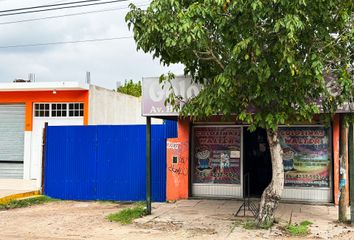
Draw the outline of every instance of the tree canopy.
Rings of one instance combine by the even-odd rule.
[[[353,93],[352,74],[354,32],[353,1],[349,0],[270,0],[198,0],[153,0],[147,10],[142,10],[131,4],[131,10],[126,17],[128,24],[133,30],[138,49],[151,53],[164,64],[182,63],[185,67],[185,73],[192,76],[193,81],[203,84],[204,88],[196,98],[190,99],[184,106],[180,114],[201,118],[217,114],[226,116],[235,115],[236,119],[247,122],[251,128],[261,127],[269,129],[276,129],[277,125],[312,119],[313,115],[322,111],[332,114],[339,105],[346,101],[351,101]]]
[[[137,97],[140,97],[142,94],[142,86],[140,81],[139,81],[136,83],[133,82],[133,80],[126,80],[124,84],[124,85],[121,86],[117,88],[117,92],[119,92],[130,95]]]
[[[258,226],[271,224],[274,218],[274,212],[281,196],[284,183],[282,153],[277,130],[278,125],[295,123],[312,120],[314,115],[322,112],[331,116],[342,103],[353,102],[353,81],[354,45],[354,0],[348,0],[183,0],[153,0],[145,11],[131,4],[131,10],[126,17],[128,24],[133,30],[138,49],[151,53],[164,64],[182,63],[185,67],[185,74],[191,75],[193,81],[202,84],[203,88],[198,96],[187,100],[181,110],[181,115],[196,118],[204,118],[217,114],[233,118],[249,124],[251,130],[261,127],[266,128],[272,161],[272,181],[263,192],[256,221]],[[178,108],[179,96],[171,96],[168,100]],[[170,80],[171,75],[160,79]]]

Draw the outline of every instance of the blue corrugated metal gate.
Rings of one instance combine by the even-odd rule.
[[[146,191],[145,173],[146,169],[145,133],[146,127],[142,125],[125,125],[123,126],[50,126],[47,130],[44,189],[45,194],[51,197],[63,199],[78,200],[103,200],[136,201],[144,200]],[[167,121],[162,125],[152,125],[152,201],[165,201],[166,197],[166,138],[176,137],[176,122]]]

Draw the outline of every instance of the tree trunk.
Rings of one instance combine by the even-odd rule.
[[[339,191],[340,196],[339,199],[339,209],[338,220],[341,222],[347,222],[347,216],[346,185],[346,171],[347,167],[346,166],[348,154],[347,153],[347,125],[345,121],[343,115],[341,119],[340,132],[340,165],[339,184],[340,182]]]
[[[278,205],[283,190],[284,182],[284,173],[282,156],[283,152],[280,144],[278,136],[278,132],[268,129],[267,132],[267,136],[270,149],[272,165],[272,178],[271,182],[264,191],[261,198],[260,206],[258,214],[256,220],[256,225],[259,227],[268,227],[273,223],[274,219],[274,212]]]

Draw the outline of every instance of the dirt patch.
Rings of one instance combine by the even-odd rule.
[[[191,228],[187,229],[187,230],[191,236],[191,237],[199,235],[199,236],[202,235],[212,235],[217,234],[217,231],[215,229],[209,228]]]
[[[182,228],[183,224],[181,223],[169,221],[165,222],[159,221],[149,221],[149,222],[142,224],[136,224],[136,226],[141,228],[148,229],[163,231],[168,232],[172,232],[180,230]]]
[[[153,215],[144,218],[130,225],[124,226],[118,223],[108,221],[105,216],[131,206],[131,203],[101,202],[84,202],[64,201],[54,202],[18,209],[0,211],[0,240],[16,240],[20,239],[33,240],[77,240],[81,239],[96,240],[107,240],[164,239],[180,240],[185,239],[202,240],[227,239],[302,239],[286,236],[275,226],[269,230],[247,230],[242,227],[242,223],[246,218],[234,218],[231,211],[226,208],[228,202],[217,205],[218,202],[205,200],[206,204],[190,205],[188,201],[182,202],[185,206],[178,206],[178,204],[153,204]],[[341,225],[334,223],[335,216],[329,215],[324,215],[319,218],[315,218],[309,209],[306,214],[298,213],[294,216],[294,221],[299,222],[304,219],[308,219],[315,223],[311,227],[311,233],[306,239],[338,239],[343,240],[354,239],[354,231],[351,226]],[[286,223],[280,221],[279,226]]]

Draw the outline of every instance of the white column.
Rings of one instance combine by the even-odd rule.
[[[24,156],[23,175],[23,179],[28,180],[32,179],[31,178],[30,174],[31,168],[31,154],[32,136],[32,131],[25,131],[24,140]]]

